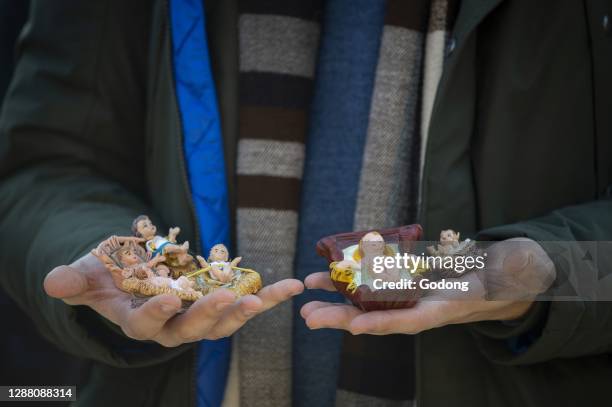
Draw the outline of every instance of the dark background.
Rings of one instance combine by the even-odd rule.
[[[0,385],[78,385],[83,383],[87,376],[88,366],[86,362],[63,353],[42,338],[27,315],[23,312],[0,287],[0,303],[2,327],[0,331]],[[29,0],[0,0],[0,102],[3,100],[9,85],[14,66],[16,42],[22,27],[26,24]],[[0,405],[36,405],[32,403],[17,402],[13,403],[0,403]],[[37,405],[60,406],[68,404],[45,402]]]

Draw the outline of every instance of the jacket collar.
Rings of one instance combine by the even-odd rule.
[[[459,12],[453,30],[453,36],[458,43],[458,46],[465,42],[465,39],[470,35],[489,13],[495,9],[503,0],[462,0]]]

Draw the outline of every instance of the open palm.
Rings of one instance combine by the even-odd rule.
[[[510,320],[519,318],[527,312],[536,296],[546,290],[556,278],[554,264],[538,243],[530,239],[518,238],[496,243],[490,248],[487,268],[483,274],[469,273],[457,280],[469,283],[470,289],[467,293],[439,290],[431,290],[412,308],[365,312],[351,305],[315,301],[305,304],[300,311],[310,329],[330,328],[343,329],[355,334],[366,334],[383,335],[397,333],[414,334],[430,329],[446,325],[488,320]],[[312,273],[305,281],[307,288],[336,291],[328,272]]]
[[[220,289],[199,299],[186,312],[179,314],[181,307],[181,300],[173,294],[164,294],[153,297],[136,309],[132,305],[132,295],[117,289],[110,274],[99,260],[91,254],[87,254],[70,265],[57,267],[45,277],[44,288],[48,295],[62,300],[69,305],[86,305],[122,328],[125,334],[132,338],[140,340],[153,340],[164,346],[173,347],[184,343],[197,341],[203,339],[218,339],[232,334],[254,316],[269,309],[303,291],[303,285],[299,280],[289,279],[280,281],[265,287],[256,295],[247,295],[237,300],[233,292],[226,289]]]

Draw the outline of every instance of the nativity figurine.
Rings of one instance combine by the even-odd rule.
[[[241,257],[229,260],[229,250],[222,244],[214,245],[209,254],[208,260],[189,252],[189,242],[177,243],[177,237],[180,232],[178,227],[170,228],[167,237],[157,236],[157,228],[146,215],[142,215],[133,220],[132,227],[133,236],[112,236],[99,244],[92,252],[104,265],[111,274],[117,288],[135,295],[138,300],[135,305],[139,305],[149,297],[170,292],[183,300],[184,308],[203,296],[219,288],[226,288],[235,292],[237,297],[256,293],[262,286],[261,276],[254,270],[238,267]]]
[[[429,246],[427,249],[428,253],[433,256],[447,256],[466,255],[472,250],[475,244],[474,240],[466,239],[460,242],[460,233],[450,229],[441,231],[439,242],[436,246]]]
[[[170,228],[168,235],[164,237],[157,235],[157,227],[155,226],[147,215],[140,215],[133,220],[132,227],[132,233],[137,237],[143,238],[145,241],[145,248],[155,256],[160,254],[164,254],[164,249],[167,247],[177,246],[177,237],[180,232],[180,228],[176,227]],[[185,250],[186,252],[188,249],[188,244]]]
[[[92,252],[105,266],[111,273],[116,286],[124,291],[145,296],[150,296],[167,293],[175,294],[184,301],[197,301],[203,294],[193,289],[194,284],[185,278],[175,280],[169,276],[171,270],[163,263],[167,259],[163,256],[152,257],[152,253],[148,252],[138,243],[142,243],[142,239],[136,238],[112,236],[98,245]]]
[[[427,247],[427,251],[430,256],[442,257],[441,261],[433,263],[439,265],[431,270],[438,278],[459,278],[467,271],[472,270],[470,269],[459,271],[452,267],[454,263],[451,259],[453,258],[471,256],[480,256],[482,253],[475,241],[470,239],[460,240],[460,233],[448,228],[447,230],[442,230],[440,234],[439,243],[434,246]]]
[[[207,260],[201,256],[197,256],[201,269],[189,275],[189,277],[196,277],[196,282],[205,290],[213,290],[219,288],[228,288],[233,290],[239,295],[246,295],[256,287],[257,289],[261,288],[261,278],[259,274],[253,270],[237,266],[243,258],[239,257],[230,260],[229,252],[226,246],[222,244],[217,244],[212,247]]]
[[[385,267],[381,270],[376,268],[376,264],[380,265],[382,258],[395,257],[403,247],[411,247],[405,240],[416,241],[422,232],[419,225],[412,225],[381,231],[354,232],[325,237],[317,243],[317,252],[329,260],[330,277],[336,289],[340,292],[356,306],[364,311],[401,308],[407,308],[414,305],[419,295],[418,285],[413,289],[389,289],[377,287],[381,282],[398,284],[410,281],[417,281],[420,277],[421,269],[410,270],[399,267]],[[394,243],[387,243],[384,234],[392,239]]]
[[[373,269],[374,259],[377,257],[394,256],[395,252],[393,248],[385,243],[383,236],[378,231],[372,231],[365,234],[359,241],[357,245],[351,246],[345,250],[344,259],[335,264],[336,273],[347,275],[352,274],[352,283],[348,289],[355,289],[362,284],[366,284],[373,288],[371,282],[376,278],[385,278],[389,280],[395,280],[398,276],[397,270],[385,270],[384,275],[374,273]]]

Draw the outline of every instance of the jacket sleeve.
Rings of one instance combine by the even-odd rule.
[[[70,263],[92,249],[98,242],[112,234],[128,234],[132,218],[139,213],[152,213],[147,204],[144,171],[145,144],[144,140],[145,90],[149,19],[149,6],[146,1],[94,0],[62,0],[51,2],[33,2],[29,19],[19,44],[16,70],[5,100],[0,119],[0,282],[5,290],[32,318],[43,335],[67,352],[116,366],[139,366],[157,363],[174,356],[181,348],[169,350],[155,344],[134,341],[124,336],[118,328],[86,307],[72,307],[45,295],[42,286],[43,277],[55,266]]]
[[[485,240],[499,240],[522,236],[538,241],[555,264],[557,275],[556,281],[544,296],[547,302],[536,302],[528,314],[518,323],[512,326],[505,326],[497,322],[480,322],[471,326],[481,349],[488,357],[499,363],[514,365],[535,363],[557,358],[568,358],[605,353],[612,351],[612,279],[609,272],[612,268],[612,199],[604,199],[557,210],[544,217],[514,224],[496,227],[481,232],[478,238]],[[532,337],[525,349],[518,353],[508,346],[508,341],[527,335]]]

